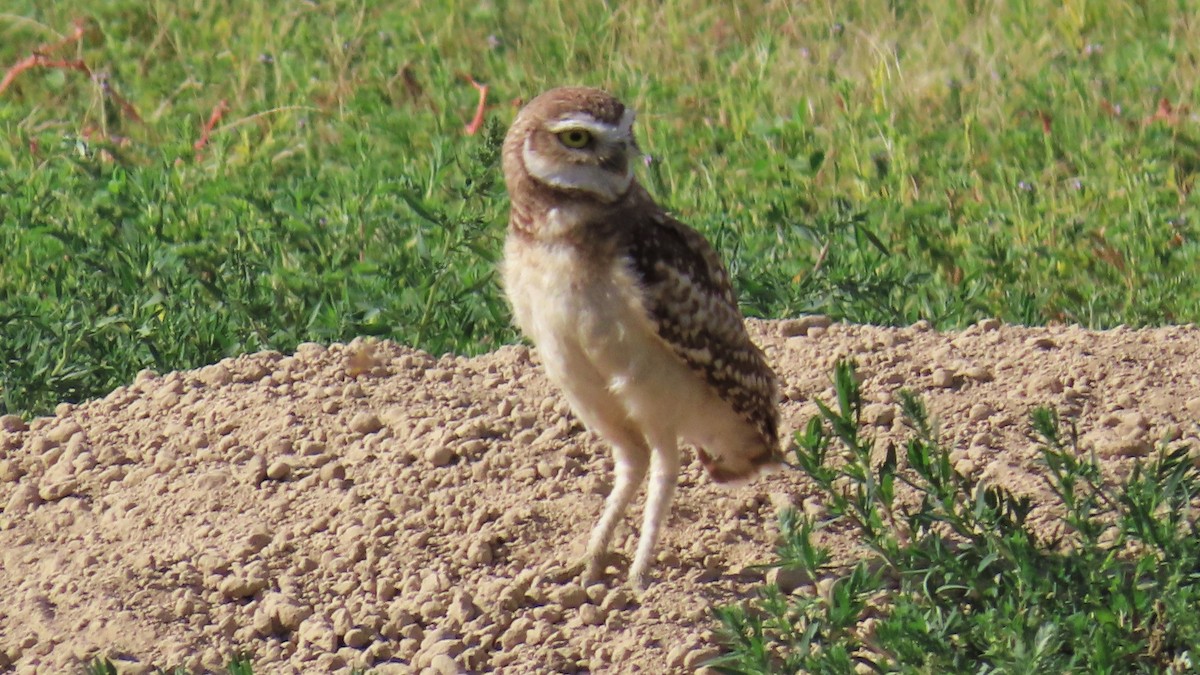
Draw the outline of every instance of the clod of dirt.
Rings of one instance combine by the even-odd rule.
[[[613,482],[607,447],[573,419],[526,347],[507,347],[477,358],[433,356],[392,344],[357,341],[348,345],[301,345],[293,355],[260,352],[188,372],[142,374],[110,395],[27,423],[10,415],[0,419],[0,667],[22,672],[65,672],[103,653],[134,673],[158,666],[218,670],[234,650],[250,650],[259,672],[323,672],[352,665],[392,673],[434,670],[691,672],[717,653],[711,605],[747,597],[765,574],[752,566],[773,557],[776,509],[790,504],[821,518],[825,508],[801,475],[785,471],[734,491],[713,486],[693,461],[684,470],[649,592],[637,599],[621,586],[639,519],[635,508],[615,536],[616,555],[605,582],[584,587],[569,572]],[[837,324],[813,317],[783,322],[751,322],[752,331],[783,379],[785,427],[796,428],[817,412],[813,397],[831,400],[830,370],[838,358],[856,359],[866,399],[865,422],[882,443],[905,436],[894,393],[905,386],[923,396],[959,469],[1036,499],[1042,498],[1036,448],[1027,437],[1029,410],[1045,403],[1075,415],[1083,439],[1117,476],[1162,441],[1198,445],[1195,419],[1200,413],[1200,332],[1191,327],[1095,332],[1069,327],[1030,330],[986,320],[961,332],[938,333],[925,324],[897,329]],[[796,593],[819,593],[830,584],[779,570],[769,579]],[[848,557],[856,545],[831,534],[824,543]]]

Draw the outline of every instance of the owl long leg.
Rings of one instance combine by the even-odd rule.
[[[649,484],[641,531],[636,554],[629,573],[630,582],[635,590],[644,590],[661,527],[668,517],[680,470],[680,453],[677,439],[672,436],[654,440]]]
[[[631,440],[623,443],[614,443],[615,475],[614,485],[605,502],[605,508],[590,537],[585,560],[586,564],[585,581],[591,581],[600,577],[604,568],[604,561],[616,527],[640,486],[646,474],[650,458],[644,443],[636,443]]]

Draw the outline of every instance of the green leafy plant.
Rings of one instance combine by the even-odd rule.
[[[85,672],[89,675],[118,675],[117,667],[109,660],[97,657],[88,663]]]
[[[1200,649],[1200,538],[1196,523],[1196,500],[1200,493],[1200,474],[1185,448],[1161,451],[1150,461],[1137,463],[1128,478],[1113,486],[1104,479],[1096,457],[1081,452],[1074,436],[1049,408],[1035,410],[1031,426],[1041,440],[1046,481],[1057,500],[1042,507],[1035,526],[1031,501],[958,472],[935,434],[920,400],[903,391],[899,401],[913,435],[903,448],[888,447],[880,458],[859,420],[862,404],[852,365],[842,362],[835,370],[836,404],[819,403],[820,413],[797,438],[794,461],[819,487],[831,519],[818,523],[789,509],[780,514],[781,540],[775,565],[797,571],[813,582],[788,595],[768,585],[754,603],[719,608],[729,652],[713,664],[730,673],[849,672],[864,668],[878,672],[1191,672]],[[832,555],[815,541],[815,534],[827,527],[850,527],[857,531],[866,555],[847,570],[831,564]]]

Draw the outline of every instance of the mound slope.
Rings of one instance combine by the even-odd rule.
[[[105,653],[125,672],[146,672],[163,665],[218,670],[236,649],[253,653],[257,672],[327,672],[356,665],[394,673],[433,668],[433,672],[691,672],[716,651],[711,604],[749,597],[774,549],[776,511],[786,504],[821,511],[808,483],[789,471],[732,490],[717,487],[689,460],[662,545],[651,590],[637,600],[622,585],[640,509],[637,502],[614,540],[620,554],[606,583],[582,587],[564,569],[579,554],[612,479],[607,447],[577,423],[544,378],[534,352],[517,345],[475,358],[437,357],[393,344],[355,342],[348,345],[302,345],[294,355],[264,352],[163,376],[147,372],[110,395],[27,423],[11,416],[0,420],[0,671],[65,672]],[[865,415],[881,442],[906,436],[892,397],[903,386],[922,394],[960,468],[1036,498],[1044,494],[1026,419],[1033,406],[1047,404],[1077,418],[1083,439],[1119,473],[1163,439],[1200,446],[1200,333],[1193,327],[1095,332],[1069,327],[1031,329],[984,321],[962,332],[938,333],[920,325],[898,329],[836,324],[810,319],[752,323],[751,329],[785,382],[784,427],[797,428],[817,411],[812,398],[831,399],[830,371],[838,358],[856,358],[870,404]],[[827,543],[847,555],[855,544],[831,532]]]

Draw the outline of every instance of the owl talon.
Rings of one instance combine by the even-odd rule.
[[[590,554],[585,554],[570,564],[567,568],[570,576],[578,576],[582,585],[586,586],[603,579],[606,566],[605,561],[606,555],[594,556]]]

